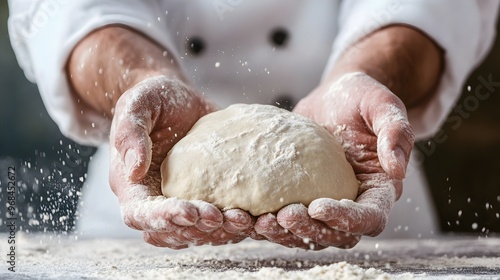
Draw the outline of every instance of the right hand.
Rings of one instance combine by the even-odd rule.
[[[161,191],[161,176],[160,167],[169,150],[184,136],[198,119],[214,110],[213,106],[197,94],[180,79],[163,76],[156,76],[145,79],[128,90],[121,96],[116,105],[110,134],[111,152],[110,182],[112,190],[118,197],[124,221],[129,227],[143,231],[144,240],[152,245],[177,249],[185,248],[191,245],[201,245],[205,244],[218,245],[239,242],[252,232],[252,218],[247,212],[236,209],[222,212],[211,204],[200,201],[190,201],[164,197]]]
[[[270,241],[290,247],[320,249],[331,246],[342,248],[350,248],[356,245],[363,235],[376,236],[383,231],[394,203],[402,194],[402,185],[414,140],[414,135],[407,118],[406,109],[402,101],[385,86],[365,73],[358,72],[345,74],[339,78],[325,81],[306,97],[300,100],[293,112],[306,116],[327,129],[342,144],[348,161],[352,166],[360,185],[358,196],[354,202],[323,198],[312,201],[308,207],[300,205],[291,205],[283,208],[275,215],[264,215],[259,217],[255,225],[256,232],[266,237]]]

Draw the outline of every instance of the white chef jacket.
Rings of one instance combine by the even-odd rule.
[[[9,0],[11,14],[8,23],[12,43],[19,63],[30,81],[37,83],[46,108],[64,135],[82,144],[98,144],[107,140],[110,123],[100,115],[90,112],[80,112],[66,78],[65,67],[70,52],[81,39],[97,28],[112,24],[126,25],[141,32],[159,43],[177,59],[186,75],[197,88],[222,107],[238,102],[272,104],[285,99],[294,104],[320,83],[321,75],[329,70],[344,50],[359,39],[380,27],[392,24],[404,24],[414,26],[427,34],[445,50],[445,69],[435,96],[423,105],[409,111],[410,121],[418,139],[432,136],[442,124],[461,91],[465,78],[486,54],[493,41],[498,0],[317,0],[313,1],[293,0],[191,0],[151,0],[147,1],[129,0],[38,0]]]
[[[366,35],[384,26],[395,24],[410,25],[424,32],[445,50],[445,67],[436,94],[424,104],[409,111],[409,118],[418,139],[430,137],[439,129],[459,95],[465,79],[470,72],[483,58],[492,44],[499,1],[493,0],[285,0],[190,0],[151,0],[147,1],[129,0],[38,0],[8,0],[11,13],[8,24],[11,39],[18,61],[30,81],[36,82],[47,110],[64,135],[82,144],[97,145],[107,141],[110,123],[100,115],[79,110],[66,78],[65,66],[71,51],[79,41],[92,31],[100,27],[113,24],[125,25],[141,32],[161,45],[177,59],[186,76],[203,94],[223,107],[235,103],[294,104],[318,85],[323,74],[328,73],[344,50]],[[96,156],[103,160],[90,166],[88,182],[94,221],[93,227],[99,227],[104,233],[109,229],[127,230],[119,220],[119,206],[110,189],[98,184],[107,176],[106,152],[101,149]],[[427,198],[412,200],[403,194],[402,201],[394,206],[403,208],[398,213],[408,212],[424,204],[430,209]],[[397,223],[388,227],[401,228],[401,220],[414,224],[432,218],[431,211],[427,215],[393,220]],[[425,192],[423,176],[417,172],[410,172],[421,189],[410,190],[410,195]],[[102,215],[110,215],[107,219],[95,220]]]

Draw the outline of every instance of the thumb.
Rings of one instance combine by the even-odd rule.
[[[391,178],[396,179],[404,179],[409,159],[414,143],[414,134],[408,121],[406,111],[400,100],[394,96],[399,102],[386,103],[378,108],[372,118],[373,130],[377,137],[377,149],[379,160],[383,169],[388,173]]]
[[[111,126],[110,137],[111,148],[116,150],[118,153],[117,157],[121,162],[124,169],[124,174],[131,182],[137,182],[145,176],[150,166],[152,157],[152,142],[149,134],[152,124],[151,117],[143,111],[142,114],[134,114],[134,110],[121,110],[120,101],[117,104],[117,110]]]

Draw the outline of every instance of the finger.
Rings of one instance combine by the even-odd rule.
[[[399,179],[404,179],[411,152],[414,142],[414,137],[409,123],[405,122],[399,122],[397,123],[391,123],[380,130],[377,136],[377,149],[380,162],[383,168],[392,178]]]
[[[349,200],[341,200],[339,201],[331,199],[323,198],[315,200],[309,205],[308,212],[311,217],[325,223],[330,227],[339,231],[347,232],[356,235],[364,235],[375,236],[381,233],[385,227],[390,210],[396,199],[396,192],[392,182],[386,182],[381,185],[367,189],[357,198],[356,202]],[[365,184],[373,184],[373,182],[369,181]]]
[[[149,135],[152,128],[152,112],[143,108],[139,108],[139,104],[145,107],[143,103],[137,102],[125,102],[129,94],[125,93],[123,97],[117,103],[115,116],[113,119],[110,135],[110,141],[112,148],[116,149],[125,171],[125,176],[133,182],[137,182],[144,177],[148,170],[152,159],[152,143]]]
[[[165,233],[166,235],[170,235],[174,234],[177,235],[177,239],[183,244],[187,244],[191,246],[197,246],[205,244],[209,244],[212,240],[211,239],[210,233],[206,232],[200,230],[194,226],[190,227],[186,227],[181,230],[169,233]]]
[[[170,232],[178,229],[178,227],[194,226],[199,219],[198,210],[196,206],[187,201],[174,198],[168,198],[161,196],[156,197],[140,198],[121,202],[122,204],[122,213],[124,221],[128,226],[139,230],[157,232]],[[131,186],[129,189],[133,192],[135,186]]]
[[[232,234],[225,232],[221,227],[210,233],[203,232],[194,227],[178,227],[175,231],[169,232],[146,232],[143,234],[144,240],[148,243],[158,247],[167,247],[175,249],[182,249],[190,246],[209,245],[216,246],[228,244],[237,243],[245,239],[247,236],[243,234]]]
[[[266,240],[268,239],[264,236],[260,234],[259,235],[253,226],[247,233],[248,237],[249,237],[255,240]]]
[[[194,226],[188,227],[178,227],[174,230],[169,232],[149,232],[148,238],[147,242],[154,245],[159,247],[180,248],[190,246],[197,246],[205,244],[209,244],[211,240],[209,234],[201,231]]]
[[[213,205],[209,203],[199,200],[192,200],[191,203],[197,207],[198,215],[198,220],[195,225],[198,230],[205,232],[210,232],[219,228],[223,225],[223,215],[220,210]]]
[[[239,242],[247,237],[247,236],[244,232],[230,233],[224,230],[225,229],[221,226],[209,232],[202,231],[196,226],[191,227],[184,227],[183,229],[176,231],[172,233],[165,233],[168,234],[176,234],[181,243],[185,244],[194,245],[202,245],[207,244],[215,246]],[[222,223],[218,223],[221,225]]]
[[[243,233],[230,233],[226,231],[222,228],[219,228],[210,234],[210,237],[209,244],[215,246],[229,244],[234,244],[239,242],[243,240],[247,237],[247,235]]]
[[[234,234],[226,232],[222,229],[223,219],[222,213],[214,206],[208,203],[201,201],[192,201],[189,203],[196,207],[198,214],[198,220],[195,224],[182,222],[182,226],[172,223],[168,223],[168,229],[162,232],[152,232],[148,236],[148,242],[156,246],[174,248],[183,248],[187,246],[208,244],[213,245],[221,245],[231,243],[235,243],[243,240],[246,236],[239,234]]]
[[[379,104],[382,102],[383,106],[371,106],[367,111],[369,112],[367,117],[372,125],[374,133],[377,137],[377,150],[380,162],[383,168],[392,178],[401,179],[405,178],[406,168],[409,161],[410,154],[414,144],[414,134],[408,120],[405,107],[401,100],[393,94],[389,92],[383,92],[381,96],[377,96],[380,100],[373,104]]]
[[[206,232],[201,231],[194,226],[187,226],[185,227],[176,227],[176,229],[172,231],[166,232],[151,232],[151,238],[157,242],[161,244],[162,247],[168,247],[197,246],[205,244],[209,244],[211,240],[210,234]]]
[[[180,249],[188,248],[190,246],[187,244],[185,244],[180,241],[174,236],[163,233],[149,232],[144,232],[143,235],[143,239],[148,243],[157,247],[166,247],[177,250]]]
[[[270,241],[287,247],[294,248],[301,248],[309,250],[319,250],[324,248],[324,247],[294,235],[294,234],[280,226],[276,218],[273,214],[266,214],[259,217],[255,225],[255,229],[257,233],[261,235],[266,237]]]
[[[356,237],[348,233],[341,232],[334,230],[318,220],[314,220],[309,216],[307,207],[301,204],[295,204],[282,208],[277,215],[277,222],[283,227],[304,240],[308,240],[326,247],[334,246],[341,248],[351,248],[356,238]]]
[[[223,212],[224,219],[223,228],[225,232],[232,233],[240,233],[248,230],[252,225],[252,218],[247,212],[240,209],[231,209]]]

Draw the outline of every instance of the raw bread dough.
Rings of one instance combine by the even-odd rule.
[[[356,199],[359,184],[341,146],[327,130],[305,117],[268,105],[257,105],[235,104],[226,109],[209,114],[200,119],[192,128],[171,150],[161,166],[162,180],[162,191],[165,196],[193,200],[202,200],[213,204],[221,209],[241,208],[256,216],[270,212],[275,212],[288,204],[301,203],[307,206],[314,199],[325,197],[336,199]]]

